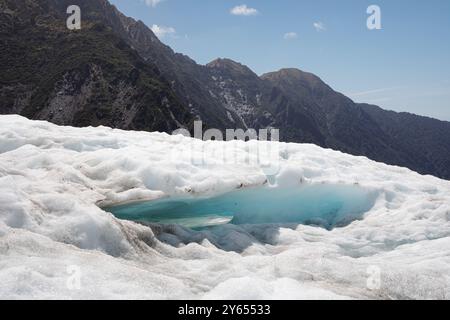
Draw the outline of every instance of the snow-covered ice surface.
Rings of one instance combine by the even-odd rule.
[[[128,132],[106,128],[82,128],[59,127],[45,122],[30,121],[18,116],[0,116],[0,298],[125,299],[168,299],[189,298],[212,299],[392,299],[414,298],[450,299],[450,182],[427,176],[422,176],[406,169],[383,164],[310,145],[258,142],[208,142],[158,133]],[[177,226],[147,226],[119,219],[99,208],[107,205],[185,195],[210,196],[224,194],[233,190],[264,185],[270,188],[297,188],[302,185],[356,186],[375,193],[373,203],[361,219],[331,230],[308,225],[226,225],[196,232]],[[275,144],[279,151],[269,160],[279,163],[279,173],[269,178],[261,166],[244,161],[250,145]],[[218,151],[224,148],[237,155],[235,163],[222,163]],[[81,287],[73,286],[73,269],[79,277]]]

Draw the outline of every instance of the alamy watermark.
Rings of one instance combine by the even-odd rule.
[[[368,30],[382,30],[381,12],[381,8],[377,5],[373,4],[367,8],[366,12],[369,16],[366,23]],[[67,13],[69,16],[66,22],[67,28],[70,30],[81,30],[81,8],[77,5],[70,5],[67,9]]]
[[[275,128],[266,128],[258,130],[252,129],[227,129],[223,131],[218,129],[209,129],[204,131],[202,121],[195,121],[194,124],[193,136],[188,129],[178,129],[173,132],[174,136],[180,135],[197,139],[204,142],[198,143],[181,144],[175,149],[171,149],[171,159],[176,163],[180,158],[189,159],[191,163],[198,166],[217,165],[241,165],[258,166],[266,175],[271,176],[275,175],[279,172],[280,146],[279,144],[280,138],[279,130]]]
[[[79,6],[75,5],[72,5],[68,7],[66,12],[70,15],[67,19],[66,24],[67,28],[70,30],[80,30],[81,28],[81,10]]]
[[[367,18],[367,28],[370,30],[381,30],[382,28],[381,15],[381,8],[377,5],[370,5],[367,9],[367,14],[371,15]]]
[[[253,140],[266,141],[279,142],[279,129],[273,128],[265,128],[257,130],[255,129],[248,129],[244,131],[244,129],[225,129],[225,136],[222,130],[212,128],[205,131],[203,131],[203,121],[194,121],[194,133],[193,138],[205,141],[213,140],[216,141],[232,141],[236,140],[247,141]],[[189,130],[182,128],[176,130],[171,134],[176,135],[180,134],[187,137],[192,137],[191,133]]]
[[[368,277],[366,283],[367,288],[372,291],[376,291],[381,289],[381,268],[377,266],[372,265],[367,268],[367,273]]]
[[[79,266],[75,265],[68,265],[66,271],[68,275],[66,282],[66,287],[70,290],[81,290],[81,280],[82,274],[81,269]]]

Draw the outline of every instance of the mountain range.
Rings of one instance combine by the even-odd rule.
[[[335,91],[317,76],[297,69],[284,69],[259,76],[246,66],[228,59],[217,59],[205,65],[200,65],[187,56],[177,53],[161,42],[144,23],[125,16],[106,0],[0,0],[0,114],[20,114],[32,119],[46,120],[57,124],[81,127],[103,125],[122,129],[170,132],[180,127],[192,129],[194,120],[202,120],[205,128],[232,129],[280,128],[281,141],[309,143],[390,164],[407,167],[422,174],[430,174],[450,180],[450,123],[416,115],[383,110],[377,106],[357,103]],[[72,31],[66,27],[67,7],[75,4],[81,7],[82,30]]]

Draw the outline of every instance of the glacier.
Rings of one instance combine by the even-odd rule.
[[[423,176],[407,169],[388,165],[307,144],[250,141],[208,142],[160,133],[122,131],[104,127],[92,128],[61,127],[42,121],[32,121],[16,115],[0,116],[0,299],[450,299],[450,182],[430,176]],[[163,224],[114,216],[107,208],[171,201],[190,198],[195,203],[219,199],[221,205],[239,201],[239,210],[230,212],[231,222],[197,230],[178,224]],[[277,152],[268,154],[269,162],[278,164],[278,169],[272,176],[260,165],[245,160],[252,158],[251,147],[259,145],[277,146]],[[74,265],[79,271],[80,288],[68,285]],[[231,154],[237,155],[233,163],[225,163],[220,159],[224,148]]]

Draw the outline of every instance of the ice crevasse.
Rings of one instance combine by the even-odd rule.
[[[268,142],[208,142],[159,133],[129,132],[102,127],[96,128],[60,127],[43,121],[31,121],[19,116],[0,116],[0,284],[0,298],[96,298],[105,299],[128,298],[165,299],[190,298],[219,299],[258,299],[427,298],[450,299],[450,182],[429,176],[423,176],[406,169],[387,165],[311,145]],[[173,199],[184,199],[182,203],[194,212],[211,205],[231,214],[231,223],[195,230],[178,225],[131,221],[115,216],[104,208],[113,206],[165,201],[170,204]],[[280,165],[275,174],[270,177],[261,166],[249,161],[251,146],[269,144],[278,148],[268,161]],[[74,288],[67,283],[73,269],[80,271],[80,287]],[[223,163],[221,156],[225,148],[227,154],[236,154],[234,163]]]

